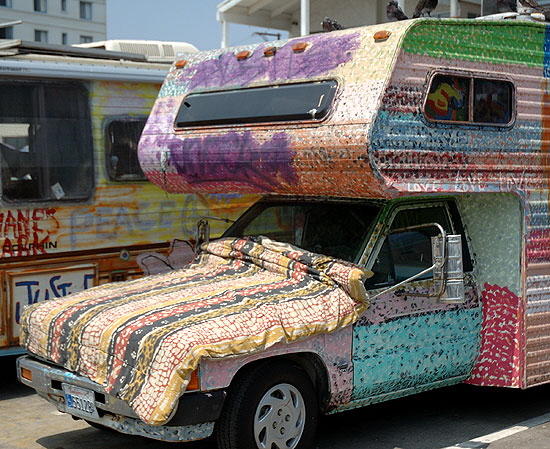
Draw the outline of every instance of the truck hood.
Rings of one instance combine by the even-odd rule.
[[[126,401],[144,422],[158,425],[166,423],[175,411],[178,399],[186,388],[191,372],[196,369],[202,357],[217,358],[260,351],[280,342],[289,342],[317,334],[335,331],[354,322],[369,304],[363,282],[369,273],[353,265],[333,258],[312,253],[262,237],[252,238],[223,239],[207,244],[196,260],[186,268],[129,282],[103,285],[66,297],[41,303],[27,309],[22,318],[22,343],[29,352],[88,378],[104,387],[107,392]]]

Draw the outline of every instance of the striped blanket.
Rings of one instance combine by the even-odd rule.
[[[108,392],[126,401],[144,422],[157,425],[166,423],[170,418],[193,370],[197,367],[202,357],[221,357],[263,350],[279,342],[291,342],[308,336],[337,330],[354,322],[368,304],[363,282],[366,272],[354,265],[260,237],[259,238],[223,239],[209,243],[194,263],[183,269],[128,282],[103,285],[66,297],[34,305],[26,310],[22,318],[22,343],[29,352],[49,360],[104,386]]]

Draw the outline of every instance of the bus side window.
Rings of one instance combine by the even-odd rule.
[[[69,83],[29,81],[2,81],[0,85],[0,143],[2,199],[10,202],[83,200],[89,198],[93,190],[93,146],[91,130],[91,122],[87,92],[83,86],[77,83]]]
[[[146,117],[123,117],[110,120],[106,128],[106,166],[109,179],[113,181],[141,181],[146,179],[138,160],[137,148],[140,137],[146,122]]]

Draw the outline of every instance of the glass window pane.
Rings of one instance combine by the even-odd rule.
[[[0,39],[13,39],[13,27],[3,27],[5,28],[0,28]]]
[[[34,0],[34,11],[39,12],[47,12],[47,0]]]
[[[42,42],[47,43],[48,41],[48,32],[44,30],[36,30],[34,31],[35,37],[35,42]]]
[[[420,229],[390,233],[386,238],[371,269],[374,275],[366,281],[367,288],[379,288],[397,283],[405,280],[432,266],[431,237],[439,234],[437,227],[427,227]],[[440,224],[448,233],[452,232],[452,227],[445,206],[425,206],[417,208],[403,210],[397,213],[391,225],[391,231],[396,231],[400,229],[423,224],[436,223]],[[428,279],[432,277],[432,273],[430,272],[418,279]]]
[[[455,121],[464,122],[469,120],[469,101],[470,79],[456,76],[436,75],[432,81],[425,105],[425,113],[428,119],[439,121]]]
[[[400,282],[407,279],[432,265],[431,244],[431,237],[439,234],[437,227],[427,227],[417,230],[398,232],[389,235],[388,240],[394,267],[395,281]],[[391,229],[395,230],[423,224],[436,223],[440,224],[447,232],[451,232],[451,228],[445,207],[422,207],[418,208],[405,210],[399,212],[392,223]],[[431,272],[418,279],[427,279],[433,276]]]
[[[93,186],[93,150],[87,92],[79,86],[29,82],[12,83],[6,82],[0,85],[0,95],[3,99],[0,106],[0,136],[2,164],[2,197],[8,201],[49,201],[85,199],[90,196]]]
[[[139,140],[147,119],[144,117],[140,118],[134,117],[127,117],[112,120],[106,127],[107,140],[106,151],[107,170],[109,178],[116,181],[139,180],[147,180],[139,164],[137,150]]]
[[[259,203],[229,229],[225,235],[234,237],[263,235],[278,241],[295,245],[309,251],[327,255],[354,262],[362,250],[368,229],[378,212],[379,207],[369,203],[337,202],[287,202],[273,205]]]
[[[176,119],[176,127],[231,124],[258,123],[289,121],[320,120],[328,114],[336,91],[337,84],[334,80],[314,83],[282,85],[217,92],[191,94],[184,99]]]
[[[478,123],[483,123],[506,124],[510,122],[512,117],[512,87],[511,83],[497,80],[481,79],[475,79],[474,84],[474,121]]]
[[[80,1],[80,19],[87,20],[92,20],[92,4],[89,2]]]

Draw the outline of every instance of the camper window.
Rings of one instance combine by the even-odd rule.
[[[106,131],[106,157],[107,171],[109,179],[115,181],[134,181],[147,180],[139,164],[137,152],[138,142],[146,122],[146,117],[122,117],[113,119],[107,124]]]
[[[469,124],[494,125],[507,125],[512,121],[513,105],[513,87],[510,82],[502,80],[479,78],[470,76],[438,74],[432,78],[429,90],[424,105],[424,114],[429,120],[439,122],[453,122]]]
[[[0,83],[0,144],[2,199],[13,202],[81,200],[89,197],[93,187],[93,154],[90,119],[87,93],[80,85],[66,84],[9,81]]]
[[[192,94],[184,98],[176,119],[175,126],[179,128],[183,127],[261,123],[299,121],[320,121],[328,115],[337,87],[336,81],[323,81],[319,82],[268,86],[216,92],[205,92]]]

